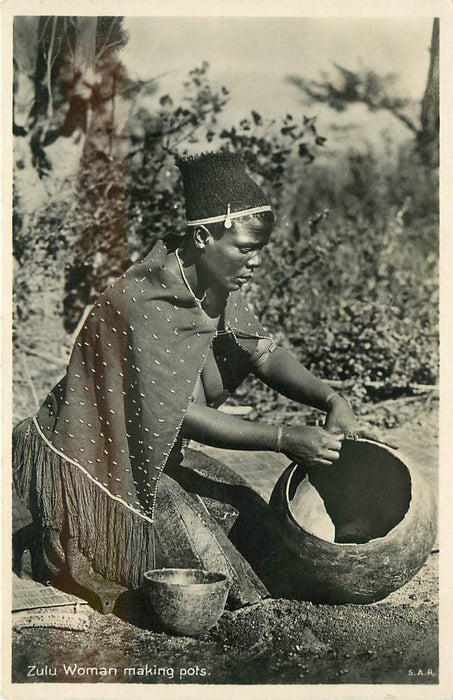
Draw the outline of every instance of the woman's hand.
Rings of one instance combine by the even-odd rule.
[[[325,424],[325,429],[332,433],[351,433],[356,434],[360,433],[360,428],[359,423],[347,401],[339,395],[335,395],[329,402],[329,408]]]
[[[285,427],[283,431],[281,451],[290,459],[301,464],[307,468],[323,465],[329,465],[338,460],[344,434],[333,435],[322,428],[306,426],[296,426],[292,427]]]
[[[330,433],[345,433],[346,437],[363,438],[386,445],[394,449],[398,449],[398,445],[388,442],[373,431],[365,428],[360,424],[346,400],[339,395],[332,398],[330,402],[330,409],[328,412],[325,427]]]

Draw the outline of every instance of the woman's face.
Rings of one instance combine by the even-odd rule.
[[[273,223],[269,220],[262,220],[250,217],[235,220],[231,229],[226,229],[221,238],[215,238],[210,232],[205,239],[205,244],[199,259],[200,269],[204,279],[208,286],[215,285],[228,292],[238,290],[251,279],[255,270],[261,264],[261,251],[268,242],[273,228]]]

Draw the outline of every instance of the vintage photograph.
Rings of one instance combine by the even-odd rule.
[[[439,683],[438,581],[439,237],[439,34],[443,21],[437,17],[96,16],[17,14],[12,24],[13,219],[12,684],[26,684],[297,685],[435,685]]]

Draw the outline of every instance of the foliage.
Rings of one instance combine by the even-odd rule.
[[[413,105],[413,101],[400,95],[395,87],[397,76],[393,73],[382,75],[373,70],[366,68],[354,71],[335,63],[334,65],[336,72],[333,78],[326,73],[322,73],[322,80],[307,80],[299,76],[289,76],[288,81],[301,90],[309,97],[311,102],[326,104],[337,112],[343,112],[350,106],[354,104],[365,104],[370,111],[387,110],[400,120],[416,134],[417,128],[406,111]]]
[[[313,165],[310,178],[296,184],[290,198],[292,206],[278,227],[266,257],[249,294],[264,323],[280,342],[293,349],[303,362],[318,375],[327,379],[350,380],[354,386],[353,393],[359,397],[372,394],[381,396],[410,390],[411,384],[436,384],[438,374],[437,321],[437,263],[438,257],[437,184],[435,174],[430,177],[414,146],[408,145],[402,149],[397,160],[378,157],[371,150],[366,154],[348,153],[334,164]],[[379,391],[372,387],[376,383],[383,384]]]
[[[325,104],[337,112],[343,112],[353,104],[363,104],[372,112],[386,110],[407,127],[415,138],[418,149],[427,164],[436,167],[439,162],[439,19],[434,17],[430,48],[430,63],[424,95],[421,104],[401,94],[396,73],[382,75],[366,67],[354,71],[334,62],[335,73],[333,77],[324,71],[319,80],[308,80],[302,76],[294,75],[288,77],[288,81],[301,91],[310,104]]]
[[[84,311],[102,289],[131,262],[144,255],[157,239],[173,234],[175,243],[184,232],[182,190],[173,156],[194,150],[226,148],[241,152],[255,180],[267,190],[277,213],[277,226],[261,269],[245,294],[278,342],[294,351],[306,365],[325,378],[352,380],[360,397],[368,382],[383,381],[388,386],[436,382],[437,370],[436,268],[437,260],[437,174],[428,168],[410,143],[395,157],[351,152],[335,162],[316,158],[327,140],[317,132],[315,117],[304,117],[300,122],[288,113],[279,123],[253,111],[237,124],[220,127],[218,118],[230,96],[226,86],[215,90],[210,83],[208,63],[193,69],[185,78],[182,93],[162,93],[156,80],[132,83],[119,62],[110,58],[100,65],[97,86],[72,113],[89,115],[89,119],[76,122],[69,142],[62,132],[74,93],[65,86],[63,68],[55,81],[54,100],[58,109],[46,127],[43,111],[38,152],[23,135],[16,138],[15,231],[15,347],[19,354],[26,348],[63,357]],[[239,393],[239,399],[253,404],[262,416],[281,399],[253,381]],[[58,158],[65,158],[64,146],[78,154],[75,169],[63,177],[58,173]],[[34,364],[40,398],[49,390],[49,366]],[[37,203],[31,203],[31,193],[40,192]],[[127,114],[123,128],[118,113]]]

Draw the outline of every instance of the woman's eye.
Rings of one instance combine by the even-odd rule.
[[[252,249],[246,248],[242,248],[240,249],[241,253],[246,254],[250,253],[251,251],[252,253]]]

